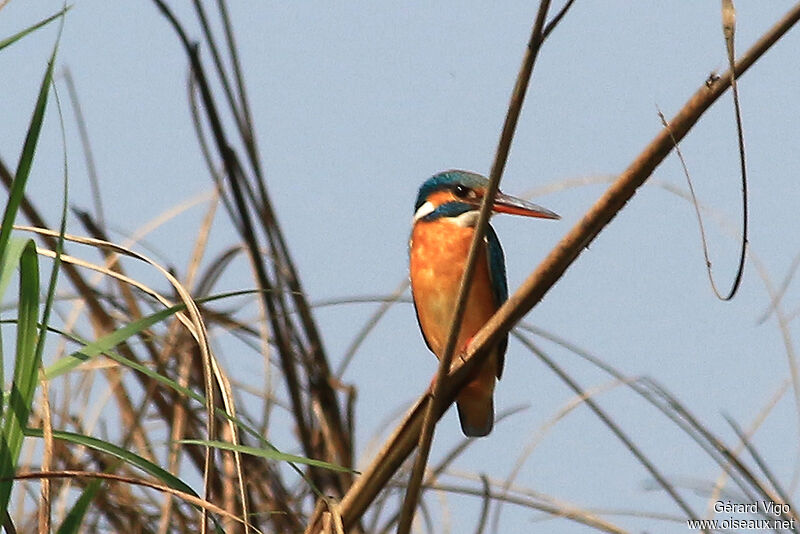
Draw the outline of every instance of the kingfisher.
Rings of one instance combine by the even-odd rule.
[[[490,181],[484,176],[463,170],[449,170],[434,175],[423,183],[418,192],[409,247],[411,289],[418,323],[427,346],[438,358],[442,358],[458,296],[459,288],[478,219],[481,202]],[[489,225],[480,248],[465,310],[456,344],[456,354],[463,353],[473,337],[507,299],[508,293],[504,254],[495,230]],[[494,421],[493,394],[496,380],[501,377],[508,340],[507,334],[497,344],[484,364],[457,397],[457,409],[462,431],[467,437],[481,437],[490,434]],[[494,212],[549,219],[560,219],[556,213],[526,201],[498,192],[492,208]]]

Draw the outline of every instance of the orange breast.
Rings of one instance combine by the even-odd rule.
[[[460,284],[474,231],[472,227],[463,227],[441,220],[428,222],[419,220],[412,231],[410,251],[410,274],[413,297],[422,331],[432,351],[440,358],[444,350],[450,324],[456,303]],[[456,347],[456,353],[464,349],[466,344],[498,309],[491,284],[487,256],[487,248],[485,243],[480,249],[465,311]]]

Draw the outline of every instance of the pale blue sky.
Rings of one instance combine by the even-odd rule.
[[[311,300],[391,292],[407,274],[407,241],[417,186],[427,177],[449,167],[489,172],[508,100],[536,11],[534,2],[504,2],[501,7],[452,1],[413,5],[365,2],[232,2],[231,8],[270,193]],[[775,319],[755,324],[769,300],[753,263],[748,263],[740,294],[731,304],[717,301],[709,289],[691,205],[653,185],[641,191],[525,320],[584,347],[630,375],[650,375],[666,386],[715,432],[734,442],[722,412],[746,427],[789,374],[786,353]],[[515,195],[559,180],[619,173],[660,129],[656,107],[671,117],[713,70],[723,71],[726,62],[718,2],[598,1],[579,0],[541,52],[503,182],[502,190]],[[150,2],[78,1],[68,15],[58,62],[72,71],[86,116],[110,225],[133,230],[174,205],[212,186],[195,140],[186,101],[187,62],[174,33]],[[745,75],[740,86],[751,183],[751,251],[760,257],[777,285],[800,248],[798,224],[800,153],[797,149],[800,31],[791,32]],[[584,507],[680,513],[661,491],[646,491],[647,474],[609,431],[584,407],[560,422],[530,457],[516,483]],[[395,306],[357,354],[344,379],[358,385],[358,454],[364,466],[369,442],[389,414],[412,401],[426,387],[437,366],[419,335],[411,305]],[[531,407],[473,445],[453,469],[503,479],[535,431],[572,397],[570,390],[513,340],[495,402],[499,411],[525,403]],[[732,105],[727,94],[681,144],[702,201],[738,224],[739,184]],[[619,387],[598,399],[672,480],[715,480],[720,470],[682,432],[628,390]],[[563,215],[559,223],[498,216],[493,222],[505,249],[512,292],[603,191],[601,184],[541,196],[535,201]],[[52,26],[0,53],[0,154],[9,165],[15,163],[56,29]],[[786,486],[797,460],[797,418],[791,392],[786,394],[753,441]],[[52,223],[59,212],[61,155],[57,122],[51,106],[30,183],[30,193]],[[375,304],[323,308],[316,313],[334,366]],[[186,263],[203,210],[195,208],[147,237],[179,269]],[[743,51],[787,10],[792,1],[739,1],[737,49]],[[0,12],[0,37],[7,36],[59,9],[60,2],[12,2]],[[74,120],[66,111],[71,176],[70,203],[89,209],[89,189]],[[711,254],[719,284],[728,286],[739,246],[708,219]],[[552,533],[589,531],[561,519],[538,525],[532,511],[506,505],[500,531],[521,533],[536,525]],[[542,346],[588,388],[608,379],[568,352],[543,342]],[[449,498],[453,532],[473,526],[480,510],[478,498]],[[634,531],[685,532],[685,524],[609,515],[609,520]],[[454,412],[438,428],[432,456],[436,459],[461,438]],[[222,211],[211,239],[211,251],[220,251],[236,238]],[[234,348],[219,352],[231,375],[243,377],[258,361],[243,362]],[[654,173],[657,180],[686,188],[677,160],[672,157]],[[226,290],[253,287],[244,263],[223,281]],[[794,283],[784,303],[792,311],[800,295]],[[683,491],[695,510],[704,510],[705,499]],[[186,2],[176,9],[185,21],[195,21]],[[70,231],[83,233],[72,219]]]

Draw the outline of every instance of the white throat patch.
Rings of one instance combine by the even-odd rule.
[[[443,219],[451,223],[461,227],[475,227],[479,218],[479,210],[471,210],[454,217],[448,217]]]
[[[418,208],[415,214],[413,219],[415,222],[424,217],[435,211],[435,206],[431,202],[427,201]]]
[[[443,217],[440,219],[461,227],[472,227],[476,226],[479,216],[479,210],[471,210],[454,217]],[[413,223],[429,215],[435,211],[436,207],[433,203],[427,201],[418,208],[413,218]]]

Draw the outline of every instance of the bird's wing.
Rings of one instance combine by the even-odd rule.
[[[508,299],[508,289],[505,265],[504,254],[499,240],[491,225],[488,225],[486,236],[487,244],[487,257],[489,264],[489,273],[496,305],[500,306]],[[504,357],[506,352],[509,336],[505,335],[498,344],[497,355],[497,369],[496,374],[498,379],[501,377],[504,364]]]
[[[417,309],[416,298],[414,298],[413,289],[413,284],[411,289],[412,295],[412,300],[414,307],[416,317],[419,327],[421,333],[427,347],[432,353],[436,354],[426,336],[423,328],[422,327],[422,323],[419,314],[419,310]]]

